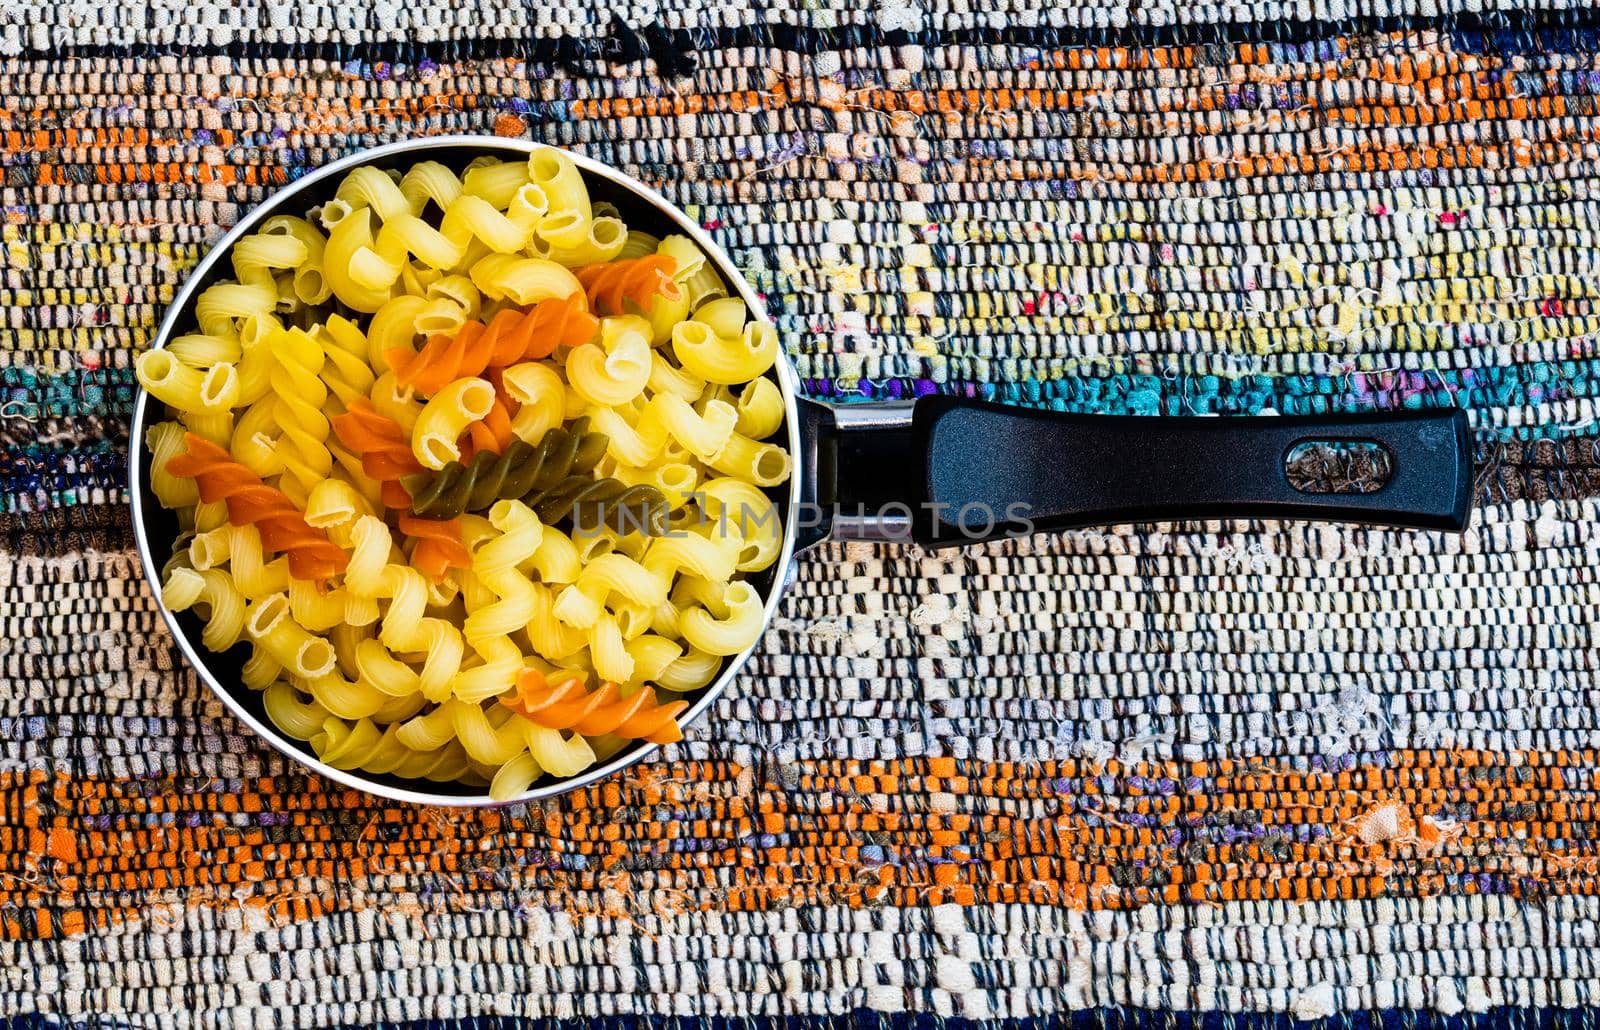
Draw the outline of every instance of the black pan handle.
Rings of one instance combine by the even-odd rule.
[[[930,395],[910,405],[825,406],[802,402],[802,462],[819,514],[801,519],[800,546],[830,534],[839,538],[913,540],[927,546],[953,545],[1033,532],[1143,521],[1229,517],[1304,519],[1461,531],[1469,518],[1472,488],[1471,435],[1464,411],[1452,409],[1347,415],[1204,417],[1140,417],[1069,414]],[[1389,457],[1389,479],[1372,493],[1310,493],[1292,485],[1285,460],[1296,445],[1321,442],[1375,443]]]

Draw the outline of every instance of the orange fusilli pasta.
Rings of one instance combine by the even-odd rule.
[[[411,500],[399,482],[402,476],[424,471],[413,454],[409,436],[401,425],[374,410],[369,400],[361,398],[353,401],[344,414],[333,416],[330,420],[334,433],[345,447],[360,458],[364,472],[382,487],[384,505],[394,508],[406,508]]]
[[[451,568],[467,568],[470,564],[470,557],[462,541],[462,528],[460,519],[446,520],[422,519],[405,512],[399,515],[398,526],[402,534],[417,542],[411,557],[413,566],[431,579],[438,580]]]
[[[576,270],[575,274],[588,296],[590,309],[599,315],[616,315],[624,313],[625,302],[630,302],[642,309],[648,307],[653,298],[659,296],[668,300],[677,300],[680,296],[680,288],[672,279],[677,264],[671,256],[660,254],[651,254],[642,257],[586,266]]]
[[[346,553],[332,543],[324,533],[310,526],[290,499],[280,491],[268,485],[219,446],[192,433],[185,435],[186,452],[172,457],[166,466],[169,474],[195,479],[203,503],[225,500],[231,524],[257,526],[264,547],[287,554],[291,574],[300,579],[322,581],[343,570],[349,562]]]
[[[474,377],[491,368],[503,368],[516,363],[548,357],[559,346],[577,346],[590,340],[598,330],[598,320],[584,309],[585,300],[582,294],[544,300],[525,312],[514,309],[501,310],[487,325],[480,321],[467,322],[454,336],[435,336],[415,355],[400,347],[389,350],[385,355],[400,385],[410,387],[425,396],[432,395],[451,382],[462,377]]]
[[[516,697],[501,702],[532,722],[557,730],[573,730],[586,736],[609,734],[629,739],[640,739],[659,744],[670,743],[683,738],[675,719],[689,705],[682,700],[660,704],[652,687],[643,686],[628,698],[623,698],[617,683],[605,682],[595,691],[586,691],[581,675],[571,674],[551,684],[538,669],[526,669],[517,680]]]

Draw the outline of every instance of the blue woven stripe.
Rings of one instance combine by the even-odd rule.
[[[127,451],[109,440],[86,447],[60,448],[38,445],[0,451],[0,512],[34,511],[71,506],[90,500],[96,490],[106,491],[113,500],[120,499],[127,476]]]

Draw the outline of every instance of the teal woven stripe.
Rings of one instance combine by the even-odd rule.
[[[124,417],[131,415],[137,390],[132,368],[79,369],[55,374],[39,372],[26,368],[8,367],[0,370],[0,400],[6,420],[51,418]]]
[[[1216,414],[1247,415],[1270,411],[1287,414],[1456,407],[1477,411],[1529,407],[1600,396],[1600,359],[1482,369],[1360,373],[1338,376],[1305,376],[1079,375],[1052,381],[933,383],[927,380],[864,380],[856,391],[844,391],[824,380],[807,380],[807,393],[828,400],[897,399],[934,391],[1070,412],[1138,415]],[[0,378],[8,418],[130,417],[137,386],[131,369],[105,369],[52,376],[8,368]],[[1538,425],[1509,428],[1506,432],[1518,439],[1561,439],[1590,427],[1548,420]]]

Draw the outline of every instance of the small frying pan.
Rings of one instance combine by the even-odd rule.
[[[770,373],[786,398],[787,421],[775,438],[794,455],[793,477],[772,492],[787,530],[778,561],[750,581],[764,598],[768,623],[794,571],[795,555],[825,539],[904,541],[940,548],[1032,532],[1151,520],[1233,517],[1311,519],[1459,531],[1468,520],[1471,488],[1470,438],[1465,414],[1455,410],[1356,415],[1227,418],[1094,416],[1025,409],[945,396],[927,396],[909,404],[826,405],[799,398],[797,374],[783,357]],[[258,206],[207,254],[176,297],[153,344],[159,348],[193,324],[195,300],[208,285],[230,276],[232,245],[276,213],[299,214],[330,199],[345,174],[361,164],[389,169],[433,159],[459,170],[479,155],[521,161],[539,144],[493,137],[457,136],[410,140],[363,151],[307,175]],[[243,686],[239,670],[249,647],[215,655],[198,647],[202,624],[192,612],[174,612],[160,606],[185,658],[234,714],[292,760],[332,780],[393,800],[456,806],[494,805],[483,789],[335,769],[319,761],[305,743],[283,736],[265,716],[259,695]],[[615,169],[573,153],[595,199],[613,203],[629,226],[660,235],[681,233],[695,240],[756,317],[765,317],[762,302],[724,252],[690,218],[653,190]],[[136,546],[159,603],[159,572],[178,533],[177,519],[153,499],[145,428],[159,414],[141,391],[131,426],[130,491]],[[1381,487],[1366,493],[1309,492],[1292,483],[1286,462],[1303,444],[1380,449],[1389,475]],[[648,756],[656,745],[638,744],[571,778],[542,780],[512,802],[544,798],[590,784]],[[696,694],[681,720],[688,724],[706,711],[747,662],[753,648],[727,660],[717,679]]]

